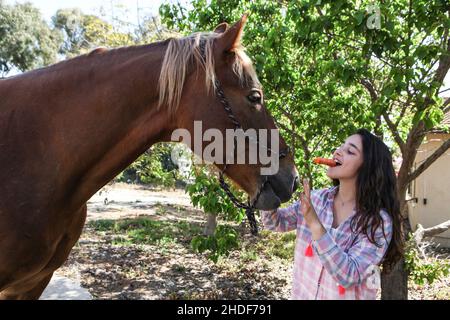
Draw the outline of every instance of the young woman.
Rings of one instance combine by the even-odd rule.
[[[299,200],[289,207],[276,210],[262,212],[262,220],[266,229],[281,232],[297,230],[293,278],[292,299],[375,299],[380,282],[379,264],[383,263],[383,268],[391,268],[402,255],[401,224],[398,199],[396,189],[396,178],[391,155],[387,146],[378,138],[365,129],[360,129],[346,140],[332,155],[338,166],[328,168],[327,175],[335,182],[335,186],[330,188],[310,191],[308,182],[304,180],[304,191]]]

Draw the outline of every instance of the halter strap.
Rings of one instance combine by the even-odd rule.
[[[246,203],[241,202],[231,191],[229,185],[225,182],[224,175],[227,168],[226,160],[222,169],[219,173],[219,182],[221,187],[226,193],[233,204],[237,207],[245,210],[252,234],[257,236],[258,232],[258,225],[254,214],[255,206],[268,180],[268,176],[265,176],[252,203],[250,201],[249,197]],[[221,103],[228,117],[235,127],[235,129],[242,129],[242,126],[235,116],[222,88],[220,81],[216,78],[215,80],[216,96]],[[201,56],[204,61],[206,61],[205,50],[205,41],[200,41],[199,47]],[[288,147],[279,153],[279,159],[285,158],[290,151],[290,147]],[[236,139],[234,139],[233,147],[233,151],[235,154],[236,149],[235,145]],[[270,148],[266,149],[272,152]],[[257,145],[258,141],[256,141]]]

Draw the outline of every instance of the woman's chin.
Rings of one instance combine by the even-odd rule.
[[[337,174],[332,170],[328,169],[326,174],[330,179],[335,180],[340,180],[338,179],[342,178],[342,176],[338,174]]]
[[[334,172],[329,172],[333,170],[329,170],[332,168],[329,168],[326,173],[327,176],[331,179],[338,179],[337,175],[335,174],[332,173]]]

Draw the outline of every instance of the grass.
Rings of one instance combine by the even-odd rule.
[[[278,233],[267,231],[262,231],[261,236],[263,237],[257,245],[260,251],[261,249],[269,256],[275,256],[284,260],[293,261],[296,235],[296,232]]]
[[[257,260],[259,256],[257,252],[255,250],[251,249],[249,250],[245,249],[241,251],[240,258],[243,262],[255,261]]]
[[[187,269],[186,266],[180,265],[181,264],[176,264],[172,266],[172,270],[176,272],[182,273],[186,272]]]
[[[184,221],[157,221],[146,218],[136,218],[134,219],[110,220],[108,219],[93,221],[89,224],[95,231],[102,232],[111,232],[115,235],[112,239],[112,243],[116,245],[149,244],[160,246],[164,248],[177,243],[187,244],[194,236],[202,234],[202,227],[198,224],[189,223]],[[281,259],[292,261],[294,256],[295,240],[296,236],[295,232],[283,233],[278,233],[262,230],[260,240],[253,244],[248,244],[240,247],[240,259],[244,262],[255,261],[263,255],[268,256],[275,256]]]
[[[184,221],[158,221],[148,218],[143,217],[141,218],[114,220],[105,219],[93,221],[88,224],[97,232],[108,232],[114,234],[111,243],[117,245],[132,245],[147,244],[156,245],[162,248],[167,248],[172,246],[177,243],[187,245],[194,236],[202,234],[202,225],[191,223]],[[257,242],[251,243],[241,243],[240,248],[236,250],[239,252],[239,260],[244,263],[259,260],[262,256],[269,257],[274,256],[281,259],[289,261],[293,261],[296,235],[295,232],[279,233],[263,230],[261,230],[261,237]]]
[[[450,290],[440,290],[440,291],[436,293],[436,297],[435,298],[439,300],[450,300]]]
[[[149,244],[163,246],[169,246],[175,243],[180,243],[189,241],[194,236],[200,234],[202,230],[201,226],[183,221],[170,222],[168,221],[157,221],[146,218],[131,219],[113,220],[106,219],[89,222],[89,224],[95,231],[104,232],[111,232],[116,235],[112,240],[112,244],[120,244],[124,245],[135,244]]]

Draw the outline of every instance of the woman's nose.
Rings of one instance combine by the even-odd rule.
[[[342,155],[340,147],[336,149],[333,154],[334,156],[337,155],[341,156]]]

